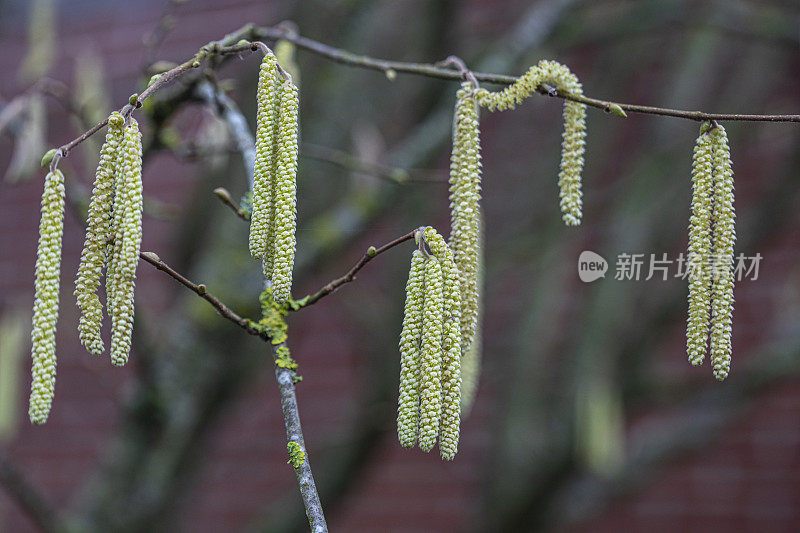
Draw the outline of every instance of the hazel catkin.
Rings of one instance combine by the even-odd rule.
[[[45,180],[41,204],[41,216],[35,273],[35,298],[34,302],[31,339],[32,343],[32,376],[29,406],[29,415],[31,422],[38,425],[46,422],[51,408],[54,393],[56,370],[55,334],[59,308],[59,287],[65,189],[64,188],[64,175],[57,169],[48,173]]]
[[[687,257],[689,278],[689,303],[687,333],[687,349],[689,361],[696,366],[702,364],[707,350],[709,314],[711,294],[711,279],[709,269],[709,264],[711,253],[711,230],[713,179],[713,150],[710,135],[702,130],[694,147],[692,169],[692,211],[690,219],[689,242]]]
[[[564,222],[569,226],[579,225],[582,217],[582,185],[581,175],[584,163],[586,125],[585,120],[587,106],[583,103],[566,100],[564,104],[563,116],[564,124],[560,170],[558,183],[560,190],[560,205]],[[554,61],[542,60],[509,86],[499,92],[491,92],[481,88],[476,91],[475,98],[480,105],[493,111],[512,109],[544,84],[554,85],[558,91],[569,95],[583,96],[582,86],[575,75],[564,65]]]
[[[461,354],[466,353],[474,337],[477,324],[478,308],[477,260],[480,218],[481,164],[479,126],[477,109],[474,97],[474,90],[470,84],[464,83],[458,93],[454,120],[453,145],[451,158],[450,181],[451,234],[449,243],[459,272],[461,291],[460,344]]]
[[[104,347],[100,332],[103,317],[102,306],[97,293],[103,268],[106,262],[107,243],[110,237],[114,182],[118,167],[118,154],[123,135],[123,116],[118,112],[113,112],[108,120],[108,130],[102,147],[87,217],[86,235],[75,285],[75,294],[81,313],[79,320],[79,337],[81,342],[91,354],[101,355]]]
[[[454,261],[453,253],[440,234],[430,227],[424,231],[424,238],[432,253],[440,263],[443,277],[443,334],[441,350],[442,354],[442,404],[440,426],[439,447],[442,458],[452,460],[457,453],[460,428],[461,396],[461,366],[460,321],[461,302],[459,273]]]
[[[433,448],[439,431],[442,403],[441,381],[442,373],[442,354],[441,347],[443,328],[443,282],[441,265],[435,257],[430,257],[425,264],[425,276],[421,355],[419,443],[420,450],[429,451]]]
[[[268,52],[264,57],[260,68],[257,95],[257,104],[256,153],[250,225],[249,246],[251,255],[257,259],[263,259],[268,252],[267,244],[270,231],[270,212],[273,206],[272,190],[274,178],[274,138],[277,128],[275,111],[279,104],[276,100],[276,90],[278,86],[277,59],[273,54]]]
[[[296,184],[298,145],[298,89],[288,77],[281,85],[280,116],[278,127],[278,139],[274,199],[275,210],[274,239],[274,257],[272,269],[273,292],[276,302],[285,302],[290,298],[296,242]]]
[[[120,224],[115,228],[114,263],[107,275],[114,287],[108,305],[112,323],[111,360],[114,365],[122,366],[128,361],[134,317],[134,298],[135,274],[138,263],[142,236],[142,176],[141,135],[137,122],[130,118],[130,124],[125,128],[121,152],[120,172],[117,178],[116,196],[114,201],[115,223]]]
[[[419,416],[419,391],[421,358],[420,349],[420,340],[422,331],[423,315],[425,258],[420,250],[415,250],[412,255],[409,277],[406,286],[406,299],[402,330],[400,340],[401,368],[400,378],[397,425],[400,444],[405,447],[411,447],[415,445],[417,440]]]
[[[731,343],[734,281],[733,276],[733,249],[735,241],[735,221],[733,187],[733,175],[729,145],[725,128],[720,124],[710,131],[714,152],[713,246],[714,252],[713,285],[713,295],[711,311],[710,354],[714,375],[719,380],[723,380],[729,375],[731,360]]]

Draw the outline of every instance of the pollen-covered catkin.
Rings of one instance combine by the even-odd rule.
[[[707,350],[708,341],[709,313],[711,297],[711,278],[709,270],[711,254],[711,228],[713,181],[713,148],[710,134],[707,131],[709,124],[705,122],[694,148],[691,178],[692,182],[692,196],[688,252],[687,256],[689,277],[689,298],[687,333],[687,352],[690,363],[696,366],[702,364]]]
[[[115,291],[109,309],[112,319],[111,361],[115,366],[122,366],[128,361],[134,317],[134,297],[135,277],[142,237],[142,156],[141,135],[137,122],[130,118],[130,124],[125,128],[121,155],[121,163],[118,181],[122,181],[122,186],[117,188],[118,195],[115,199],[114,209],[121,212],[120,226],[116,228],[115,238],[120,241],[115,244],[116,260],[113,270],[108,272],[108,277],[114,277]]]
[[[713,292],[711,312],[711,327],[710,356],[714,374],[718,380],[724,380],[730,371],[731,357],[731,337],[734,281],[733,276],[733,250],[735,239],[735,221],[732,165],[726,130],[722,125],[717,125],[709,132],[714,151],[714,191],[713,214],[713,243],[714,257],[713,280]]]
[[[442,458],[452,460],[457,453],[460,428],[461,394],[461,368],[460,325],[460,282],[458,270],[454,262],[453,253],[440,234],[430,227],[424,231],[424,238],[434,256],[440,261],[443,279],[443,314],[442,365],[442,412],[440,424],[439,447]]]
[[[64,190],[64,177],[60,170],[55,169],[46,175],[41,204],[41,216],[35,273],[36,277],[31,339],[32,339],[32,376],[29,415],[32,424],[43,424],[47,420],[53,400],[56,370],[55,336],[58,314],[61,249],[63,230]]]
[[[296,241],[296,184],[298,145],[298,89],[288,77],[282,83],[280,89],[280,118],[278,124],[278,139],[274,202],[275,208],[275,226],[274,257],[272,269],[273,294],[277,303],[285,302],[290,298]]]
[[[423,253],[416,249],[412,255],[409,277],[406,286],[406,299],[403,324],[400,341],[401,367],[399,393],[397,426],[400,444],[405,447],[413,447],[417,440],[419,416],[420,371],[421,361],[420,346],[423,320],[424,282],[425,259]]]
[[[260,67],[257,96],[257,104],[256,153],[249,241],[250,254],[255,258],[262,260],[269,252],[267,245],[270,231],[270,211],[273,203],[272,190],[274,175],[274,140],[276,129],[275,110],[279,103],[275,98],[278,84],[277,59],[271,52],[267,52]]]
[[[572,226],[580,224],[582,216],[582,194],[581,175],[584,164],[585,138],[585,126],[586,104],[565,100],[563,113],[564,125],[562,145],[561,169],[559,174],[560,202],[562,217],[566,225]],[[578,96],[583,94],[582,86],[575,75],[564,65],[554,61],[544,60],[533,66],[513,84],[498,92],[491,92],[481,88],[476,91],[475,98],[480,105],[493,111],[511,109],[535,92],[541,84],[553,85],[562,93]]]
[[[477,268],[478,238],[480,221],[481,159],[478,114],[474,96],[475,92],[470,84],[464,83],[458,92],[454,121],[453,144],[450,173],[450,193],[451,227],[450,244],[459,273],[461,290],[460,347],[462,355],[467,351],[474,337],[477,324],[477,303],[478,299]]]
[[[482,348],[482,335],[481,331],[482,311],[482,291],[479,291],[477,327],[475,336],[468,351],[464,353],[460,361],[461,371],[461,415],[462,419],[469,415],[477,393],[481,368]],[[483,260],[484,236],[482,229],[479,234],[478,265],[478,286],[483,288],[484,280]]]
[[[420,413],[419,426],[419,448],[427,452],[431,450],[435,444],[438,433],[442,407],[442,392],[441,388],[442,368],[443,299],[443,282],[441,265],[435,257],[430,257],[425,264],[425,277],[421,353]]]
[[[100,356],[105,348],[100,333],[103,314],[102,307],[97,292],[106,258],[107,242],[111,236],[110,232],[114,189],[114,181],[118,166],[118,153],[123,134],[123,116],[118,112],[113,112],[108,120],[108,129],[101,152],[88,213],[85,241],[75,285],[75,293],[77,304],[81,311],[78,328],[80,341],[90,353]]]

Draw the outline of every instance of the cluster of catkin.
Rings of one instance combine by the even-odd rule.
[[[565,224],[571,226],[579,225],[582,217],[582,193],[581,174],[584,164],[586,126],[585,121],[587,105],[569,100],[565,100],[563,113],[564,125],[560,171],[558,183],[560,190],[560,204]],[[583,96],[582,86],[575,75],[566,66],[552,60],[543,60],[533,66],[513,84],[498,92],[491,92],[481,88],[475,92],[475,99],[482,106],[492,111],[512,109],[545,84],[552,85],[562,94],[576,96]]]
[[[250,253],[255,258],[263,261],[264,276],[272,282],[272,290],[276,302],[286,302],[290,297],[296,241],[295,237],[296,221],[296,183],[298,144],[298,91],[289,74],[279,67],[275,55],[267,51],[259,72],[256,147],[256,154],[249,242]]]
[[[402,446],[411,447],[418,443],[422,450],[431,451],[438,437],[441,457],[451,461],[457,452],[459,435],[461,403],[461,344],[460,317],[462,309],[460,279],[452,251],[442,237],[432,227],[417,232],[420,249],[413,252],[409,277],[407,284],[405,311],[400,343],[401,363],[398,416],[398,436]]]
[[[110,354],[112,363],[117,366],[125,365],[129,356],[134,316],[134,286],[142,235],[142,155],[141,134],[135,119],[129,118],[126,125],[121,114],[115,112],[110,116],[108,131],[101,152],[88,213],[86,235],[75,285],[75,293],[81,312],[79,323],[79,336],[82,343],[91,354],[102,355],[104,347],[100,332],[102,324],[102,306],[97,294],[104,266],[106,270],[106,303],[112,331]]]
[[[108,313],[112,321],[111,358],[113,364],[120,366],[128,362],[134,314],[134,282],[141,240],[142,190],[141,165],[141,135],[136,121],[129,117],[127,125],[121,113],[115,112],[109,117],[107,134],[101,153],[88,213],[85,243],[77,276],[75,293],[81,313],[78,330],[81,342],[91,353],[101,355],[105,349],[100,333],[103,315],[102,305],[97,293],[104,267],[106,269],[106,296]],[[61,242],[63,232],[64,176],[56,168],[47,175],[43,194],[39,244],[37,254],[34,311],[32,333],[32,379],[29,414],[32,423],[39,424],[46,422],[53,400],[56,369],[55,334],[58,314]]]
[[[533,93],[543,84],[551,84],[566,95],[582,95],[582,86],[568,68],[554,61],[541,61],[513,84],[499,92],[490,92],[465,81],[458,91],[453,126],[453,144],[450,166],[450,190],[451,232],[449,244],[441,242],[453,259],[455,276],[458,280],[459,312],[448,317],[458,316],[458,357],[458,396],[461,397],[461,384],[466,382],[464,408],[469,409],[476,388],[480,349],[476,344],[479,318],[480,284],[479,280],[482,222],[480,202],[481,196],[481,162],[478,105],[493,111],[511,109]],[[424,236],[433,252],[433,258],[424,258],[422,252],[415,252],[408,283],[406,311],[400,345],[402,363],[398,423],[398,433],[402,446],[414,446],[418,435],[421,448],[428,451],[433,447],[440,418],[444,425],[446,409],[439,410],[438,392],[425,396],[425,391],[437,391],[444,366],[418,366],[420,359],[414,355],[420,346],[425,354],[425,338],[420,319],[412,315],[423,301],[436,297],[435,283],[442,260],[437,251],[438,234],[428,229]],[[581,172],[584,164],[586,105],[567,99],[564,109],[564,128],[559,186],[563,219],[567,225],[579,225],[582,214]],[[454,428],[442,429],[440,443],[442,457],[451,460],[457,448],[459,413],[452,419]]]
[[[710,346],[710,357],[715,377],[722,381],[729,375],[731,360],[731,329],[733,306],[733,248],[735,240],[735,215],[733,207],[733,174],[727,135],[723,126],[706,122],[702,126],[694,149],[692,171],[692,211],[690,221],[688,253],[689,291],[689,303],[687,331],[687,354],[692,365],[701,365]]]

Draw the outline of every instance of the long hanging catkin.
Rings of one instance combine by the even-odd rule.
[[[460,277],[461,292],[460,341],[461,354],[466,353],[474,338],[477,325],[478,305],[477,261],[479,229],[481,166],[478,114],[475,102],[475,90],[466,82],[457,93],[450,174],[451,233],[449,242]]]
[[[565,100],[563,113],[564,129],[562,140],[561,170],[559,174],[560,202],[562,217],[566,225],[573,226],[580,224],[582,216],[582,206],[581,173],[584,165],[586,104]],[[564,65],[554,61],[544,60],[533,66],[513,84],[498,92],[490,92],[482,88],[475,91],[475,98],[480,105],[493,111],[512,109],[536,91],[541,84],[554,85],[559,91],[567,94],[579,96],[583,94],[582,86],[575,75]]]
[[[277,303],[283,303],[289,300],[291,293],[292,274],[296,243],[296,186],[298,139],[298,90],[288,73],[281,69],[274,54],[267,50],[259,75],[256,151],[249,246],[252,257],[262,260],[264,276],[271,281],[274,298]],[[279,82],[280,74],[285,78]]]
[[[702,364],[707,350],[709,314],[711,295],[711,279],[709,269],[709,263],[711,255],[711,230],[713,179],[713,148],[710,135],[707,131],[709,124],[705,123],[695,144],[692,167],[692,211],[690,219],[688,254],[687,254],[689,278],[689,303],[687,333],[687,350],[689,361],[696,366]]]
[[[108,119],[108,129],[98,165],[90,205],[88,210],[86,236],[75,285],[75,294],[81,313],[78,329],[81,342],[91,354],[101,355],[104,347],[100,332],[103,314],[102,305],[97,294],[103,267],[105,267],[107,244],[110,236],[114,182],[118,167],[118,154],[123,134],[123,116],[115,111]]]
[[[285,302],[290,298],[296,242],[296,184],[298,145],[298,89],[287,76],[280,88],[280,117],[278,125],[278,138],[274,199],[274,259],[272,265],[273,294],[276,302]]]
[[[419,435],[419,448],[427,452],[431,450],[435,444],[439,429],[442,405],[442,392],[441,388],[442,364],[443,302],[443,282],[441,265],[435,257],[429,257],[425,264],[425,276],[421,355],[420,404]]]
[[[455,264],[452,251],[441,236],[434,229],[429,227],[424,231],[424,237],[431,251],[440,263],[443,277],[443,314],[442,365],[442,405],[440,426],[439,447],[442,458],[452,460],[457,453],[460,428],[461,396],[461,357],[460,334],[460,316],[461,304],[459,272]]]
[[[415,250],[412,255],[409,277],[406,286],[406,299],[403,324],[400,340],[401,368],[399,393],[397,426],[400,444],[405,447],[412,447],[416,444],[418,432],[420,373],[421,360],[420,345],[423,321],[424,283],[424,255],[419,250]]]
[[[32,376],[29,415],[32,424],[42,424],[46,422],[51,408],[54,392],[56,369],[55,336],[58,313],[61,249],[63,230],[64,192],[64,177],[60,170],[55,169],[46,175],[41,204],[41,216],[36,266],[35,296],[33,312],[32,343]]]
[[[710,345],[710,358],[715,377],[719,380],[724,380],[730,372],[731,356],[731,330],[733,306],[733,248],[735,240],[735,215],[733,207],[733,174],[726,130],[723,126],[704,122],[695,147],[692,172],[693,189],[688,258],[689,278],[689,313],[687,329],[687,350],[690,363],[700,366]]]
[[[278,80],[277,61],[273,53],[267,52],[260,67],[257,98],[258,103],[256,137],[256,153],[249,241],[250,254],[255,258],[263,260],[268,253],[268,237],[271,230],[270,221],[270,212],[273,206],[272,189],[274,178],[274,139],[277,125],[275,111],[279,104],[275,99]]]
[[[730,371],[731,357],[731,330],[733,306],[733,250],[735,239],[735,215],[733,207],[733,175],[730,152],[726,131],[722,125],[717,125],[709,132],[714,151],[714,191],[713,214],[713,245],[715,262],[713,272],[713,295],[711,313],[711,330],[710,355],[715,377],[719,380],[724,380]]]
[[[115,217],[115,226],[114,260],[107,276],[111,280],[114,288],[109,300],[109,313],[112,319],[112,333],[111,356],[112,363],[117,366],[123,366],[128,360],[134,316],[134,296],[135,274],[138,263],[142,234],[142,183],[141,134],[135,119],[130,119],[130,124],[125,127],[121,156],[120,172],[117,178],[116,194],[114,203]]]

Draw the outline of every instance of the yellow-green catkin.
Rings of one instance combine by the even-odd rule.
[[[435,445],[439,430],[442,406],[442,391],[441,387],[442,375],[443,294],[443,277],[440,262],[433,256],[425,261],[425,276],[421,354],[419,448],[427,452]]]
[[[462,419],[467,417],[471,411],[477,393],[481,369],[482,349],[482,335],[481,331],[482,313],[482,289],[479,293],[478,307],[479,311],[475,337],[468,351],[461,357],[461,415]],[[484,241],[483,232],[481,228],[479,240],[478,263],[478,286],[483,288],[484,278],[483,259]]]
[[[460,334],[460,276],[454,261],[453,253],[442,237],[432,228],[427,228],[424,233],[424,237],[431,251],[441,265],[443,281],[443,331],[441,351],[442,355],[442,404],[439,434],[439,447],[442,458],[452,460],[457,453],[460,430],[461,390],[461,357]]]
[[[400,340],[401,368],[399,392],[397,427],[400,444],[405,447],[412,447],[416,444],[418,432],[419,412],[420,377],[421,358],[420,347],[423,319],[425,257],[419,250],[415,250],[412,255],[409,277],[406,286],[406,299],[403,324]]]
[[[729,375],[731,360],[731,337],[733,302],[733,250],[735,239],[734,186],[730,152],[726,131],[722,125],[716,125],[709,133],[714,151],[713,242],[714,259],[713,278],[713,292],[711,314],[710,356],[714,374],[718,380],[723,380]]]
[[[134,297],[135,277],[142,237],[142,156],[141,135],[137,122],[130,118],[130,123],[125,128],[123,141],[120,153],[121,157],[120,171],[117,177],[116,197],[114,202],[115,220],[119,224],[115,229],[115,242],[114,246],[115,260],[107,275],[108,279],[113,279],[114,291],[109,300],[109,313],[112,319],[111,361],[115,366],[122,366],[128,361],[134,317]],[[117,221],[117,213],[121,215]]]
[[[714,156],[711,137],[707,130],[708,124],[704,124],[694,148],[691,178],[692,182],[692,195],[687,262],[687,268],[689,275],[689,299],[687,334],[687,353],[690,363],[696,366],[702,364],[707,350],[709,326],[709,313],[711,297],[711,278],[709,270],[711,254],[711,229],[713,182],[713,160]]]
[[[459,272],[461,291],[460,344],[461,354],[466,353],[474,337],[477,325],[478,303],[477,260],[480,217],[481,164],[478,113],[475,101],[475,91],[470,84],[464,83],[458,92],[454,119],[453,148],[451,157],[450,182],[451,235],[449,244],[454,256],[454,260]]]
[[[64,190],[64,175],[57,169],[47,174],[42,195],[40,230],[37,252],[35,291],[31,337],[32,341],[32,376],[29,415],[31,422],[35,424],[43,424],[47,420],[53,400],[56,370],[55,336],[58,313],[61,249],[63,230]]]
[[[275,225],[274,257],[272,268],[273,293],[276,302],[282,303],[290,298],[296,241],[296,184],[298,145],[298,89],[288,77],[280,85],[280,118],[278,124],[278,137],[274,203],[275,207]]]
[[[586,123],[585,125],[586,105],[566,99],[563,112],[564,128],[562,139],[562,148],[561,169],[559,174],[560,202],[562,217],[566,225],[573,226],[580,224],[582,216],[582,194],[581,175],[584,163],[585,139]],[[475,98],[479,104],[493,111],[512,109],[537,90],[540,85],[545,84],[554,86],[563,94],[578,96],[583,95],[582,86],[575,75],[564,65],[554,61],[544,60],[533,66],[513,84],[498,92],[491,92],[481,88],[476,91]]]
[[[80,341],[90,353],[100,356],[105,348],[100,333],[103,314],[102,307],[97,292],[106,258],[107,242],[111,236],[110,232],[115,178],[118,166],[118,152],[122,140],[124,119],[120,113],[114,111],[109,118],[105,142],[102,147],[87,217],[87,226],[84,246],[75,284],[75,293],[77,304],[81,311],[78,328]]]
[[[275,99],[278,81],[277,62],[275,55],[269,52],[265,56],[260,67],[257,96],[258,109],[257,111],[256,150],[249,242],[250,253],[255,259],[263,260],[268,252],[267,242],[270,231],[270,212],[273,203],[272,188],[274,177],[274,138],[276,131],[275,111],[278,104]]]

